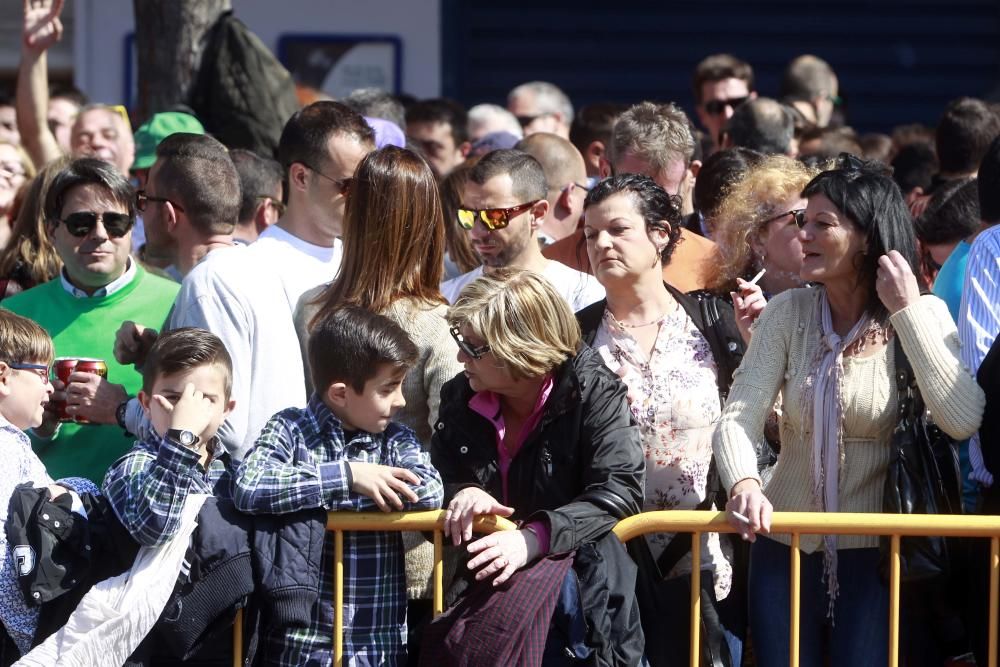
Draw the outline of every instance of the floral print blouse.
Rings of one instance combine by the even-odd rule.
[[[649,359],[629,331],[607,309],[593,344],[606,363],[627,385],[630,409],[640,427],[646,460],[646,484],[643,510],[693,509],[704,500],[712,453],[712,435],[721,412],[717,381],[717,368],[707,341],[679,303],[663,317]],[[731,580],[731,568],[718,534],[702,534],[702,569],[713,570],[716,595],[720,600],[729,594]],[[658,558],[673,537],[673,532],[647,535],[653,558]],[[671,577],[691,573],[690,551],[667,575]]]

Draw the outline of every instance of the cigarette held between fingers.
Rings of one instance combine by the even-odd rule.
[[[740,513],[735,511],[731,511],[732,516],[733,516],[739,521],[748,525],[751,523],[750,519],[746,516]]]
[[[748,285],[755,285],[762,278],[766,271],[766,268],[762,268],[748,283]]]

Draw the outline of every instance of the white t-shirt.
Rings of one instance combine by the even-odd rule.
[[[272,415],[288,407],[304,407],[306,403],[303,363],[291,312],[286,310],[286,294],[270,272],[262,268],[258,259],[252,256],[249,245],[212,250],[185,278],[168,320],[167,330],[188,326],[202,327],[216,334],[226,346],[233,361],[233,397],[237,406],[217,432],[233,458],[240,459],[254,443],[264,425]]]
[[[311,244],[275,225],[270,225],[260,236],[258,240],[249,246],[252,256],[257,258],[259,270],[266,272],[280,283],[286,295],[289,314],[293,313],[302,294],[316,286],[330,283],[336,276],[340,267],[342,256],[342,243],[338,238],[332,247],[324,247]]]
[[[591,275],[577,271],[557,261],[547,260],[542,274],[567,302],[574,313],[591,304],[605,298],[605,291],[602,285]],[[465,286],[483,274],[483,266],[440,284],[441,290],[448,302],[453,304]]]

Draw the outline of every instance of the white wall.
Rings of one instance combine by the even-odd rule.
[[[376,34],[398,35],[402,44],[402,90],[420,97],[440,95],[441,77],[440,38],[440,0],[234,0],[234,13],[277,54],[278,38],[285,33]],[[123,102],[125,69],[125,36],[134,30],[132,0],[75,0],[74,47],[75,83],[95,101],[110,103]]]

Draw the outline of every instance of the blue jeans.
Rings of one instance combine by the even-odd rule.
[[[801,555],[801,573],[800,666],[805,667],[823,667],[824,651],[830,654],[830,667],[883,667],[888,661],[888,590],[878,573],[879,552],[877,548],[838,550],[838,572],[839,594],[836,600],[833,619],[827,618],[828,604],[827,587],[823,579],[823,552]],[[790,611],[790,547],[759,535],[751,550],[749,585],[750,626],[757,667],[786,667],[789,663]]]

